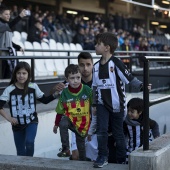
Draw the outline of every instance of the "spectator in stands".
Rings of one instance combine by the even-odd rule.
[[[123,51],[131,51],[131,46],[130,46],[128,37],[125,37],[124,39],[124,43],[120,46],[120,50]],[[129,62],[130,62],[129,58],[126,58],[122,59],[122,60],[129,69]],[[129,56],[132,54],[128,53],[124,53],[122,54],[121,52],[121,55],[129,55]]]
[[[0,6],[2,6],[2,4],[3,0],[0,0]]]
[[[65,76],[69,84],[68,87],[64,88],[60,96],[56,109],[57,114],[56,117],[54,129],[54,132],[57,133],[57,130],[59,126],[60,128],[60,134],[62,145],[62,151],[56,155],[60,157],[64,157],[70,154],[69,151],[69,140],[68,129],[76,133],[76,140],[77,146],[79,153],[79,160],[85,161],[86,159],[85,144],[85,138],[88,132],[89,127],[90,123],[90,108],[92,100],[92,89],[86,85],[81,84],[81,74],[78,65],[70,64],[65,70]]]
[[[47,31],[56,31],[56,28],[54,23],[52,14],[48,14],[43,20],[43,22],[42,22],[44,27],[45,27]]]
[[[73,43],[77,44],[76,43],[82,44],[81,45],[83,48],[84,49],[85,36],[84,35],[85,33],[84,28],[80,27],[78,32],[73,38]]]
[[[35,41],[40,43],[45,41],[42,39],[47,38],[48,40],[48,33],[46,29],[45,29],[40,21],[36,21],[33,27],[29,30],[28,35],[28,36],[27,40],[31,42],[34,42]]]
[[[127,140],[127,157],[128,158],[129,153],[130,153],[143,145],[143,123],[144,125],[143,118],[143,113],[144,109],[143,102],[144,104],[143,99],[139,98],[133,98],[128,102],[127,106],[128,110],[127,115],[124,122],[124,130],[125,136]],[[151,142],[152,140],[152,134],[154,138],[156,138],[160,136],[159,127],[158,123],[155,121],[151,119],[149,119],[149,123],[150,133],[148,137]],[[128,163],[128,159],[127,159],[127,163]],[[132,132],[133,130],[133,134]]]
[[[148,42],[146,38],[145,37],[141,39],[139,47],[139,51],[148,51]],[[143,53],[139,54],[139,63],[140,67],[143,67],[143,63],[141,57],[145,55],[146,54],[141,54]]]
[[[88,26],[85,30],[85,36],[84,34],[85,39],[84,46],[84,50],[94,50],[94,30],[93,29],[89,29]]]
[[[40,101],[42,103],[46,104],[50,102],[55,99],[58,94],[58,93],[51,94],[50,96],[46,97],[45,96],[43,92],[41,91],[36,83],[32,83],[30,82],[31,74],[31,69],[28,63],[26,62],[19,62],[15,68],[10,82],[8,87],[4,90],[3,94],[0,97],[0,113],[5,119],[11,123],[16,148],[17,152],[17,155],[22,156],[33,156],[34,152],[34,143],[36,135],[38,123],[38,119],[36,109],[36,99]],[[2,107],[6,104],[4,103],[8,103],[10,108],[10,114],[6,113]]]
[[[18,45],[12,42],[12,38],[13,34],[12,35],[12,30],[11,30],[14,25],[18,23],[21,19],[22,18],[26,16],[25,11],[25,10],[22,11],[19,16],[14,19],[10,22],[9,23],[10,17],[10,10],[9,8],[4,6],[0,6],[0,48],[9,48],[9,54],[6,52],[1,52],[1,55],[5,55],[4,56],[8,55],[15,56],[16,54],[15,49],[19,51],[19,50],[23,52],[23,49]],[[16,60],[2,60],[2,78],[10,78],[16,62]]]

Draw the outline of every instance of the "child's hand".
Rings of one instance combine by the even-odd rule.
[[[59,126],[55,126],[54,124],[53,131],[56,135],[58,127]]]
[[[16,119],[12,117],[10,117],[9,121],[11,124],[12,125],[16,126],[15,125],[17,124],[18,124],[18,123],[17,119]]]
[[[91,136],[93,135],[88,135],[87,138],[88,141],[91,141]]]
[[[63,83],[58,83],[58,84],[54,86],[50,92],[52,94],[56,92],[61,93],[61,91],[65,88],[65,84]]]
[[[152,84],[148,84],[148,90],[151,91]]]

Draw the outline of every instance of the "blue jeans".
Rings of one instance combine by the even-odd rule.
[[[126,148],[125,137],[123,131],[123,121],[124,111],[120,112],[110,112],[106,109],[104,105],[98,104],[97,107],[97,130],[98,148],[99,151],[98,154],[100,156],[108,157],[108,150],[107,146],[108,142],[108,133],[109,117],[110,119],[111,127],[113,136],[115,140],[116,144],[116,157],[117,163],[120,163],[125,162],[126,158]],[[113,144],[114,146],[114,143]]]
[[[15,144],[17,152],[17,155],[22,156],[33,156],[34,152],[34,141],[36,136],[38,123],[31,123],[27,125],[24,129],[16,131],[13,131],[14,139]]]

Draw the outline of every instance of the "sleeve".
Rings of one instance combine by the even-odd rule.
[[[129,83],[131,84],[133,88],[140,90],[141,90],[142,85],[143,83],[131,74],[127,67],[126,66],[122,61],[115,57],[112,57],[113,62],[115,63],[117,72],[120,78],[124,83],[129,84]]]
[[[44,94],[40,89],[36,83],[34,83],[34,86],[37,100],[44,104],[47,104],[55,99],[53,95],[54,94],[48,95],[50,96],[45,96]]]
[[[42,98],[44,94],[40,89],[36,83],[34,83],[35,88],[36,96],[37,99]]]
[[[9,102],[10,96],[9,88],[6,88],[0,97],[0,109],[2,109],[6,102],[7,104],[8,100]]]
[[[95,66],[93,69],[93,73],[92,86],[92,106],[96,106],[97,103],[96,98],[97,85],[95,77]]]
[[[94,134],[95,130],[96,132],[97,124],[97,116],[92,114],[92,121],[91,121],[88,133],[88,135],[90,135]]]
[[[0,27],[0,33],[3,33],[7,31],[11,32],[11,30],[8,24],[1,24]]]
[[[158,123],[154,120],[150,119],[149,120],[150,129],[152,130],[152,134],[154,138],[159,137],[160,136],[159,127]]]
[[[48,96],[43,95],[41,98],[40,98],[37,100],[44,104],[48,104],[49,103],[55,99],[53,95],[52,94]]]
[[[18,23],[21,19],[20,15],[19,17],[18,15],[17,17],[13,19],[13,20],[9,22],[9,27],[11,28]]]
[[[55,122],[55,126],[59,126],[59,124],[61,120],[62,116],[62,114],[57,114],[56,117]]]
[[[10,95],[9,88],[6,88],[3,92],[1,96],[0,95],[0,100],[2,100],[6,102],[8,102],[10,98]]]
[[[12,42],[12,46],[18,51],[22,48],[18,45]]]

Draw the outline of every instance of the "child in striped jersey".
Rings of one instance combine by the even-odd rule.
[[[78,65],[71,64],[66,68],[65,72],[65,76],[69,84],[68,87],[64,88],[60,96],[56,109],[57,114],[56,116],[55,125],[53,129],[53,133],[57,133],[57,130],[59,126],[60,128],[60,134],[62,146],[62,151],[56,155],[60,156],[58,157],[63,157],[69,155],[69,140],[68,129],[76,133],[76,140],[77,146],[79,153],[79,160],[83,160],[82,161],[86,160],[85,143],[85,138],[87,135],[90,124],[90,108],[92,101],[92,89],[89,87],[81,83],[81,76],[80,71]]]
[[[124,122],[124,132],[127,140],[127,159],[128,157],[129,153],[130,153],[134,150],[142,146],[143,144],[143,107],[144,109],[143,103],[143,99],[139,98],[133,98],[128,102],[127,106],[128,110],[127,115]],[[152,135],[155,139],[156,138],[160,136],[159,127],[158,123],[155,121],[151,119],[149,119],[149,123],[150,131],[149,140],[152,140]],[[126,163],[128,163],[128,158],[126,161]]]

